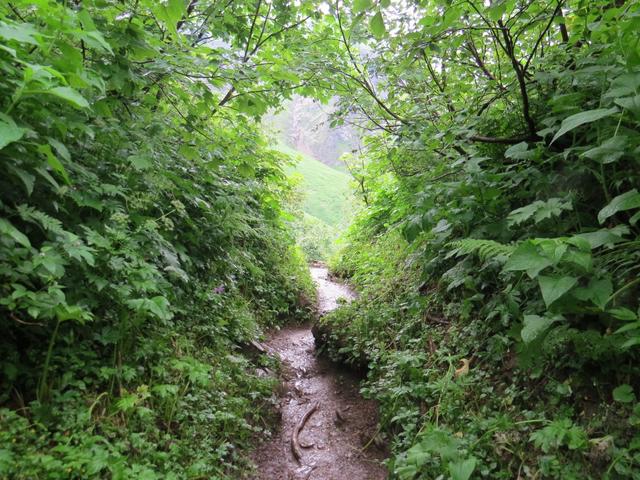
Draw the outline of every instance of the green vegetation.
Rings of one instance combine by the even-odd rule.
[[[293,225],[297,243],[308,261],[318,261],[325,262],[335,254],[337,246],[336,244],[339,234],[339,230],[314,217],[302,212],[297,217]]]
[[[297,243],[301,248],[308,261],[327,261],[336,251],[336,241],[341,231],[345,228],[353,215],[354,201],[350,186],[351,179],[349,175],[336,169],[332,168],[313,158],[283,144],[278,144],[278,150],[290,156],[293,161],[285,170],[291,179],[296,183],[298,195],[294,201],[296,205],[293,225]]]
[[[417,22],[404,22],[402,16],[380,14],[366,1],[354,3],[354,9],[369,12],[341,18],[344,48],[366,44],[375,56],[337,55],[331,68],[344,70],[360,87],[361,96],[344,100],[345,114],[357,103],[383,132],[369,137],[367,159],[358,177],[368,204],[349,230],[347,247],[333,264],[334,272],[348,278],[362,293],[357,301],[322,319],[332,356],[369,367],[364,393],[380,402],[383,429],[393,448],[389,464],[393,479],[523,478],[596,479],[640,478],[639,330],[640,208],[640,59],[638,2],[424,2]],[[357,23],[367,25],[373,36],[354,37]],[[370,71],[376,74],[375,91],[371,86]]]
[[[287,173],[300,181],[300,188],[304,198],[302,206],[304,212],[316,218],[333,227],[345,226],[349,220],[351,209],[351,199],[350,176],[346,173],[328,166],[321,162],[311,157],[284,145],[279,145],[278,149],[294,158],[297,162],[287,169]]]
[[[180,2],[16,2],[0,5],[0,287],[0,479],[135,478],[238,478],[247,465],[245,450],[266,427],[273,401],[274,381],[257,376],[256,367],[267,361],[243,353],[242,346],[259,335],[262,327],[307,317],[312,289],[306,266],[285,224],[281,205],[292,193],[283,171],[284,156],[270,149],[250,118],[224,106],[201,76],[214,76],[212,62],[225,56],[224,50],[204,45],[195,27],[206,14],[212,14],[203,34],[214,32],[236,47],[251,26],[244,22],[253,5],[188,7]]]
[[[271,2],[266,0],[86,0],[82,2],[17,0],[0,4],[0,468],[1,479],[128,478],[242,478],[250,468],[245,452],[269,429],[275,385],[255,370],[273,362],[245,348],[266,327],[308,317],[312,291],[304,257],[293,238],[326,239],[326,228],[341,228],[348,177],[305,158],[298,168],[305,181],[307,226],[294,225],[290,206],[300,211],[299,192],[285,174],[288,156],[271,148],[259,128],[260,117],[296,93],[337,105],[331,124],[357,125],[367,134],[362,152],[350,157],[349,167],[360,206],[332,268],[360,289],[360,298],[323,319],[330,355],[369,368],[364,393],[380,402],[381,430],[391,445],[389,469],[394,479],[640,479],[640,310],[640,192],[640,1],[570,0],[520,1],[380,0]],[[321,241],[303,245],[309,257],[328,254]]]
[[[344,170],[344,165],[340,157],[344,154],[358,148],[360,135],[357,129],[347,124],[336,128],[331,121],[331,114],[338,99],[333,98],[325,104],[319,102],[313,98],[294,95],[291,99],[286,101],[277,111],[271,112],[262,118],[262,123],[266,131],[273,131],[283,144],[305,153],[327,165],[340,170]]]

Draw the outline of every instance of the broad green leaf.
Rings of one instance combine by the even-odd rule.
[[[417,215],[410,217],[406,223],[403,229],[403,234],[408,243],[412,243],[420,234],[423,230],[422,223],[422,217]]]
[[[150,390],[161,398],[170,398],[174,396],[178,393],[179,389],[179,385],[167,384],[161,384],[155,385]]]
[[[553,318],[543,317],[536,315],[524,315],[523,328],[521,332],[521,337],[525,343],[530,343],[537,339],[542,334],[547,331],[552,324],[562,319],[562,317],[558,316]]]
[[[533,217],[535,224],[549,218],[561,215],[563,210],[571,210],[571,203],[558,198],[551,198],[546,201],[538,200],[526,206],[517,209],[511,212],[506,219],[509,226],[517,225]]]
[[[576,235],[573,238],[583,239],[589,243],[592,249],[594,249],[604,245],[612,245],[620,242],[624,240],[623,236],[629,233],[627,226],[618,226],[611,229],[603,229],[592,232],[588,232]]]
[[[69,87],[56,87],[47,91],[44,93],[48,93],[67,101],[77,108],[88,108],[89,104],[87,100],[77,91]]]
[[[633,346],[640,345],[640,335],[637,335],[622,344],[622,349],[624,350],[629,348]]]
[[[623,108],[632,112],[637,115],[640,111],[640,95],[635,95],[637,96],[622,98],[615,99],[615,103]]]
[[[170,320],[173,316],[172,312],[169,309],[170,304],[166,298],[162,296],[157,296],[150,299],[148,298],[133,299],[128,301],[129,306],[137,311],[150,313],[162,320]]]
[[[186,2],[183,0],[168,0],[158,3],[154,8],[154,10],[159,19],[164,23],[167,28],[174,36],[178,36],[177,25],[186,13]]]
[[[53,152],[50,145],[46,145],[41,145],[38,147],[38,151],[46,156],[47,162],[52,169],[56,172],[62,176],[66,183],[71,183],[65,168],[63,165]]]
[[[197,149],[192,147],[188,145],[181,145],[178,150],[179,154],[190,160],[194,160],[198,158],[199,158],[199,153]]]
[[[3,45],[0,45],[0,50],[4,51],[8,53],[13,57],[15,58],[17,57],[17,53],[16,50]]]
[[[71,158],[70,153],[64,144],[57,140],[53,138],[47,138],[49,144],[53,147],[57,154],[61,156],[65,161],[70,162]]]
[[[516,209],[509,213],[507,220],[507,225],[512,226],[517,225],[524,222],[533,216],[538,208],[538,204],[541,203],[540,200],[526,206]]]
[[[634,338],[636,338],[640,339],[640,326],[640,322],[636,321],[628,323],[627,324],[618,329],[613,333],[618,334],[619,334],[627,332],[632,331],[635,333]]]
[[[353,5],[353,12],[355,13],[359,13],[367,10],[371,8],[373,5],[371,0],[354,0]]]
[[[582,125],[593,122],[612,115],[619,111],[617,107],[613,107],[608,109],[598,109],[581,112],[570,116],[563,120],[559,130],[552,139],[551,143],[555,142],[558,138],[572,130]]]
[[[431,232],[434,233],[442,233],[448,231],[452,227],[450,223],[445,219],[443,219],[438,222],[436,226],[432,228]]]
[[[378,40],[385,36],[386,30],[381,12],[379,10],[371,19],[369,23],[369,28],[371,32]]]
[[[571,245],[576,246],[579,251],[589,253],[591,252],[592,247],[588,240],[584,238],[578,236],[574,236],[567,239],[566,242]]]
[[[626,321],[633,321],[638,319],[638,316],[632,311],[626,308],[622,307],[618,307],[610,310],[606,313],[608,313],[615,318],[619,320]]]
[[[18,42],[30,44],[36,46],[41,45],[36,37],[40,35],[33,25],[29,23],[15,24],[12,25],[0,22],[0,36],[6,40],[14,40]]]
[[[135,170],[144,170],[149,168],[153,165],[151,158],[145,155],[131,155],[127,158]]]
[[[92,318],[92,314],[81,307],[76,305],[63,305],[56,309],[56,314],[57,318],[61,321],[75,320],[83,324],[86,320],[90,320]]]
[[[465,460],[453,461],[449,463],[449,472],[451,476],[452,480],[468,480],[471,476],[476,466],[476,459],[472,457]]]
[[[0,114],[0,150],[9,144],[20,140],[26,131],[26,129],[21,128],[16,125],[12,118],[4,114]]]
[[[612,393],[613,398],[616,402],[623,403],[630,403],[636,400],[635,394],[633,389],[629,384],[624,384],[615,388]]]
[[[37,263],[43,266],[49,273],[57,278],[61,278],[65,274],[65,269],[64,267],[66,263],[61,254],[53,247],[48,245],[42,247],[39,254],[36,258]]]
[[[131,410],[136,406],[139,401],[139,397],[134,394],[126,394],[119,399],[115,404],[115,408],[119,411],[123,412],[127,412]]]
[[[487,9],[487,15],[491,20],[496,21],[500,20],[506,11],[506,3],[503,1],[499,1],[497,2],[492,2],[492,6]]]
[[[82,24],[83,29],[71,32],[77,37],[81,39],[90,47],[113,54],[112,48],[97,29],[88,11],[87,10],[83,10],[78,13],[78,17]]]
[[[505,152],[504,157],[517,160],[530,158],[533,155],[534,151],[528,151],[528,142],[523,142],[510,146]]]
[[[585,449],[588,445],[588,437],[585,431],[581,427],[577,426],[573,426],[567,433],[567,441],[566,441],[568,448],[572,450]]]
[[[9,170],[13,172],[21,181],[25,187],[27,194],[30,196],[33,192],[36,177],[30,173],[20,168],[9,166]]]
[[[159,318],[163,320],[169,320],[174,316],[170,310],[170,304],[168,300],[163,296],[155,296],[151,300],[150,310]]]
[[[589,290],[593,292],[590,298],[590,300],[602,310],[604,310],[613,292],[613,285],[610,279],[606,278],[602,279],[597,279],[599,280],[592,279],[588,287]]]
[[[560,418],[551,422],[543,428],[531,434],[530,438],[536,446],[540,448],[546,453],[556,449],[562,446],[567,446],[570,450],[585,449],[589,446],[587,434],[584,429],[579,426],[574,424],[569,418]]]
[[[503,269],[506,271],[526,271],[530,278],[534,278],[545,268],[549,266],[553,263],[550,259],[539,254],[537,247],[530,242],[524,242],[510,256]]]
[[[82,30],[74,32],[75,37],[85,42],[87,46],[96,50],[105,52],[113,54],[113,51],[111,47],[100,32],[96,31],[85,31]]]
[[[583,153],[583,155],[588,158],[600,163],[606,164],[615,162],[625,155],[629,137],[621,135],[620,136],[616,136],[604,142],[598,147],[593,148]]]
[[[49,94],[55,96],[68,102],[75,107],[80,109],[89,107],[88,101],[78,92],[72,88],[68,87],[55,87],[47,90],[25,90],[24,94]]]
[[[46,166],[36,167],[35,171],[43,178],[56,190],[60,189],[60,185],[56,180],[49,172],[47,168],[44,167]]]
[[[569,249],[563,257],[563,261],[572,263],[581,267],[586,272],[590,272],[592,269],[592,256],[590,252],[577,250],[575,249]]]
[[[614,98],[623,97],[631,94],[635,94],[640,87],[640,76],[637,72],[624,73],[611,81],[611,89],[604,94],[604,98]]]
[[[64,246],[66,252],[70,257],[75,259],[79,261],[85,261],[88,265],[93,266],[95,265],[95,260],[93,254],[93,249],[83,244],[79,241],[68,244]]]
[[[569,246],[565,242],[558,244],[554,245],[553,249],[549,253],[548,257],[552,259],[553,265],[557,265],[564,256],[567,251]]]
[[[577,278],[568,276],[561,277],[541,276],[538,277],[538,282],[542,293],[543,299],[548,309],[555,301],[556,301],[570,290],[577,284],[578,280]]]
[[[77,16],[81,23],[84,30],[87,31],[93,31],[97,30],[97,29],[89,12],[85,9],[78,11]]]
[[[610,279],[606,278],[600,279],[592,279],[587,287],[577,288],[573,293],[574,296],[580,300],[586,301],[590,301],[604,311],[610,297],[613,292],[613,285]]]
[[[25,247],[30,248],[31,246],[30,242],[26,235],[25,235],[16,228],[6,219],[0,218],[0,234],[6,235],[10,237],[15,241]]]
[[[637,189],[633,189],[623,194],[619,195],[612,199],[610,203],[601,210],[598,214],[598,220],[601,224],[608,218],[619,212],[637,208],[640,208],[640,193],[638,193]]]

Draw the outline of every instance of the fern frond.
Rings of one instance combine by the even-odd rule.
[[[503,244],[492,240],[468,238],[453,242],[449,244],[454,250],[450,253],[457,256],[463,255],[476,254],[484,262],[493,259],[504,262],[512,254],[516,247],[515,245]]]
[[[34,223],[45,230],[60,236],[65,236],[68,232],[64,230],[60,221],[39,210],[23,204],[23,205],[16,206],[20,216],[24,221]]]
[[[596,257],[599,266],[612,274],[619,281],[623,281],[624,279],[636,276],[640,273],[640,240],[633,240],[615,245]]]

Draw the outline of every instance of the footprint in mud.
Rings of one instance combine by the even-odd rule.
[[[341,369],[324,358],[315,356],[314,339],[309,326],[291,326],[278,331],[265,343],[270,350],[277,353],[282,360],[285,379],[284,393],[280,400],[282,422],[279,430],[270,441],[264,443],[253,455],[258,470],[252,480],[382,480],[387,478],[386,470],[381,464],[385,454],[371,439],[376,435],[377,411],[375,403],[364,399],[359,395],[358,378],[350,372]],[[338,298],[353,299],[353,293],[345,286],[329,280],[326,267],[311,267],[311,272],[318,289],[318,310],[321,315],[338,307]]]

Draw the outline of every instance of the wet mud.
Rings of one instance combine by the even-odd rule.
[[[322,356],[317,355],[310,325],[288,327],[273,333],[265,344],[267,351],[274,355],[278,355],[282,361],[284,382],[280,402],[281,426],[274,436],[259,447],[253,456],[258,469],[252,480],[382,480],[387,478],[386,469],[380,464],[385,457],[383,445],[379,445],[377,435],[377,411],[375,403],[362,398],[359,393],[359,380],[353,373],[334,364]],[[336,308],[341,297],[348,301],[354,297],[347,287],[329,279],[325,267],[311,267],[311,272],[318,289],[318,310],[321,315]],[[298,444],[292,449],[292,438],[295,428],[299,429]],[[300,423],[306,413],[308,418],[306,422]]]

